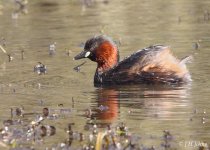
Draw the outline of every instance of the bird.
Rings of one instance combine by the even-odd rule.
[[[111,38],[105,35],[97,35],[92,37],[85,42],[84,50],[78,54],[72,59],[77,60],[87,58],[97,63],[96,71],[94,77],[94,86],[109,85],[136,84],[178,84],[189,83],[191,80],[191,76],[186,66],[186,62],[188,62],[189,57],[185,57],[182,59],[177,58],[173,55],[169,46],[159,45],[153,45],[139,50],[121,61],[119,61],[119,51],[117,46]]]

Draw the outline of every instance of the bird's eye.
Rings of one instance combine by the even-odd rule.
[[[85,54],[85,56],[86,58],[90,56],[91,52],[89,51],[88,50]]]

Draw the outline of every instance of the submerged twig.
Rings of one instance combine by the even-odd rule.
[[[23,61],[24,57],[24,50],[21,50],[21,58]]]
[[[6,54],[7,54],[6,50],[0,45],[0,49]]]
[[[85,60],[83,63],[73,68],[75,71],[80,72],[80,67],[84,65],[86,62]]]
[[[95,148],[96,146],[96,150],[100,150],[102,147],[102,142],[106,134],[106,132],[99,132],[97,136],[96,144]]]
[[[5,49],[4,49],[2,45],[0,45],[0,49],[4,52],[3,53],[7,54],[8,58],[8,60],[9,62],[13,60],[13,58],[10,53],[9,55]]]

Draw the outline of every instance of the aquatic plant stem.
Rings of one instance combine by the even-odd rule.
[[[0,45],[0,49],[6,54],[7,54],[6,50]]]
[[[99,132],[97,136],[96,145],[96,150],[101,150],[102,148],[102,143],[103,139],[106,134],[105,132]]]

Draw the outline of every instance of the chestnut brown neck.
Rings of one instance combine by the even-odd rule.
[[[119,59],[117,47],[108,41],[106,41],[102,43],[96,50],[96,61],[98,65],[97,67],[97,71],[101,73],[103,73],[107,71],[116,65],[117,65]]]

